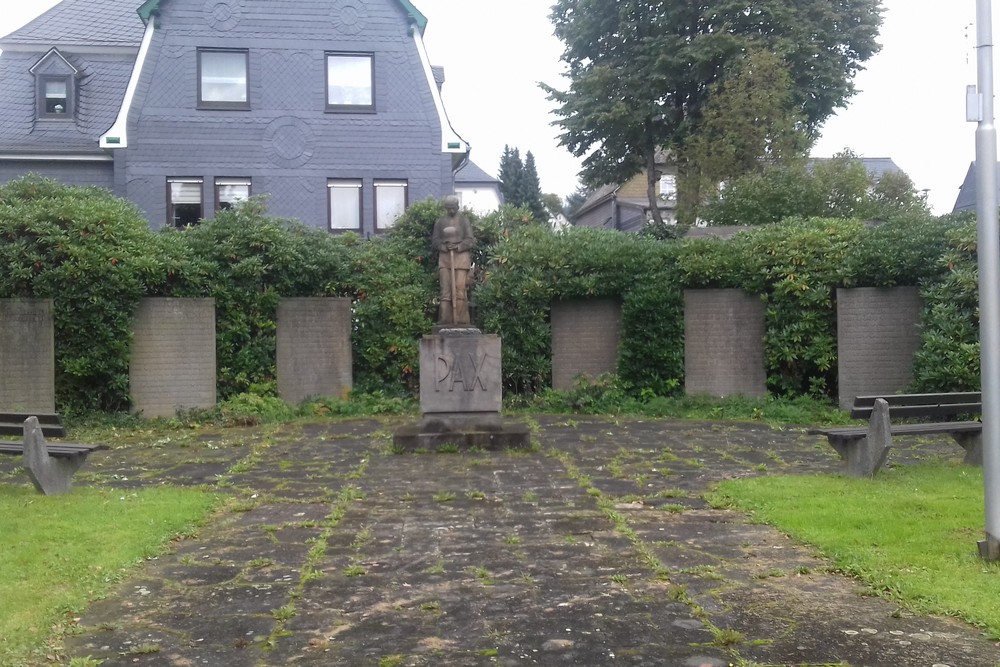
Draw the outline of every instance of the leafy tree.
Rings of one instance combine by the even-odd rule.
[[[889,172],[877,177],[869,173],[860,159],[848,150],[829,160],[815,161],[812,166],[802,163],[775,165],[759,173],[747,174],[730,182],[701,209],[702,217],[710,225],[758,225],[778,222],[790,217],[807,217],[850,218],[870,220],[890,220],[911,215],[928,213],[926,201],[922,194],[918,193],[907,175],[901,172]]]
[[[571,218],[580,208],[593,193],[593,189],[583,185],[581,185],[572,193],[566,197],[563,212],[567,218]]]
[[[542,194],[542,202],[545,207],[549,219],[553,219],[556,218],[563,213],[563,201],[558,195],[551,193]]]
[[[711,85],[699,132],[684,146],[682,159],[686,162],[689,176],[686,183],[689,193],[687,200],[698,206],[705,196],[714,193],[720,183],[780,162],[788,163],[804,156],[810,143],[804,128],[804,117],[794,108],[790,74],[786,65],[777,55],[769,51],[753,50],[734,58],[727,66],[724,76]]]
[[[855,91],[851,78],[879,48],[876,39],[881,20],[880,0],[805,0],[793,4],[782,0],[762,0],[753,4],[734,0],[707,0],[697,3],[680,0],[628,0],[612,3],[601,0],[557,0],[550,15],[557,35],[565,44],[562,60],[568,65],[570,85],[566,92],[541,84],[556,105],[561,144],[583,160],[583,180],[590,185],[624,182],[645,168],[650,206],[655,220],[660,218],[655,199],[655,152],[664,148],[679,156],[679,203],[686,220],[694,207],[690,197],[698,192],[684,181],[691,178],[684,152],[691,140],[700,134],[708,100],[721,90],[712,86],[750,52],[771,51],[782,61],[792,85],[789,112],[801,118],[801,129],[811,139],[822,122]]]

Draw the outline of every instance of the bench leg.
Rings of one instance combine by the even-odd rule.
[[[24,422],[24,447],[23,462],[35,489],[46,495],[55,495],[65,493],[70,489],[73,474],[81,467],[86,458],[86,453],[73,457],[56,459],[48,455],[46,443],[37,418],[32,416]]]
[[[955,440],[965,451],[965,456],[963,461],[966,465],[983,467],[983,457],[982,436],[981,431],[977,433],[953,433],[952,435]]]
[[[847,475],[854,477],[873,477],[883,465],[887,459],[892,442],[888,405],[883,399],[877,399],[873,408],[866,437],[856,438],[839,438],[829,435],[828,440],[845,461]]]

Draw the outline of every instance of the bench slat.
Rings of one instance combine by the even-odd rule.
[[[891,425],[891,434],[896,435],[911,435],[976,432],[982,430],[982,422],[959,422],[924,424],[905,424]],[[868,426],[859,426],[857,427],[840,427],[821,429],[811,429],[806,432],[810,434],[838,437],[858,438],[867,436]]]
[[[23,423],[29,416],[35,416],[38,420],[40,424],[61,425],[61,416],[56,413],[29,413],[7,412],[0,412],[0,422],[8,422]]]
[[[915,417],[938,417],[962,414],[980,414],[983,406],[978,402],[970,402],[968,403],[958,403],[939,405],[889,405],[890,417],[898,418]],[[867,419],[871,417],[872,407],[856,407],[851,410],[850,416],[854,419]]]
[[[69,457],[81,454],[88,454],[94,451],[108,449],[107,445],[99,444],[53,443],[46,443],[47,451],[50,456],[57,457]],[[10,441],[0,441],[0,454],[23,455],[24,447],[22,442]]]
[[[20,422],[4,422],[0,421],[0,435],[23,435],[23,420]],[[56,438],[65,437],[66,433],[65,428],[59,424],[40,424],[44,436],[48,438]]]
[[[854,407],[873,407],[876,399],[881,398],[885,400],[891,408],[897,405],[946,405],[954,403],[981,403],[981,392],[952,392],[948,393],[928,394],[894,394],[859,396],[855,398]]]

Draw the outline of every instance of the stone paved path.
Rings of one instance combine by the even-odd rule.
[[[949,619],[914,616],[881,599],[865,597],[856,582],[829,572],[821,560],[768,527],[751,524],[741,514],[711,508],[702,497],[714,481],[736,476],[837,470],[838,460],[822,438],[763,426],[545,416],[538,419],[538,452],[393,455],[388,422],[360,421],[285,426],[271,432],[232,430],[192,442],[121,448],[94,455],[80,481],[128,486],[158,483],[217,484],[238,496],[238,506],[142,569],[82,615],[78,634],[65,639],[67,656],[100,658],[105,666],[130,665],[240,667],[267,665],[350,666],[443,665],[661,665],[683,667],[742,665],[806,665],[995,667],[1000,661],[1000,648],[968,626]],[[893,453],[896,460],[935,455],[959,457],[962,450],[943,441]]]

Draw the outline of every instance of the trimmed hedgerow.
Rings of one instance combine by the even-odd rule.
[[[979,304],[978,297],[977,234],[974,214],[959,214],[941,218],[939,222],[946,237],[942,253],[932,266],[933,277],[923,283],[922,346],[914,358],[914,389],[929,392],[978,390],[980,386]]]
[[[264,198],[254,197],[230,209],[218,212],[215,218],[184,230],[165,230],[160,234],[181,249],[188,262],[188,273],[171,288],[169,295],[212,297],[216,301],[217,387],[220,398],[224,399],[246,392],[268,395],[276,392],[276,313],[279,298],[344,294],[349,267],[350,241],[319,230],[308,228],[295,221],[268,216]]]
[[[53,299],[54,315],[57,404],[66,412],[124,409],[128,404],[128,352],[132,336],[132,315],[139,300],[167,278],[170,260],[136,207],[97,188],[68,187],[51,180],[29,175],[0,187],[0,265],[0,298],[21,297]]]
[[[152,233],[134,206],[99,189],[68,187],[33,176],[0,187],[0,256],[8,270],[0,276],[0,296],[53,298],[56,316],[57,402],[61,411],[125,409],[128,405],[128,356],[134,307],[143,296],[208,296],[216,298],[219,394],[222,399],[250,392],[266,396],[275,393],[275,314],[279,297],[338,295],[352,299],[355,388],[390,397],[412,395],[418,386],[419,338],[430,331],[436,312],[436,267],[429,245],[430,229],[443,211],[439,201],[415,202],[385,237],[363,241],[353,234],[333,235],[269,215],[262,200],[255,198],[193,228]],[[856,221],[827,219],[794,220],[759,227],[728,240],[660,240],[608,231],[576,228],[557,233],[533,222],[526,210],[506,207],[474,221],[478,241],[472,301],[475,320],[484,331],[504,337],[504,389],[521,394],[535,394],[551,385],[550,304],[557,299],[612,297],[621,299],[624,320],[615,389],[639,397],[675,394],[683,384],[683,288],[736,287],[761,297],[766,305],[766,357],[769,390],[778,395],[834,396],[836,389],[835,288],[918,284],[924,298],[923,345],[916,359],[914,388],[927,391],[978,387],[979,363],[975,225],[966,217],[914,215],[870,228]]]
[[[666,393],[676,388],[683,369],[682,349],[677,343],[683,332],[683,322],[676,316],[681,306],[681,295],[676,282],[675,246],[627,234],[594,229],[573,229],[557,234],[538,226],[526,226],[506,233],[490,251],[482,282],[475,293],[479,321],[485,330],[502,336],[504,343],[503,370],[506,389],[519,393],[534,393],[551,384],[551,354],[550,305],[553,300],[592,297],[616,297],[622,299],[623,323],[619,370],[622,380],[632,389]]]

